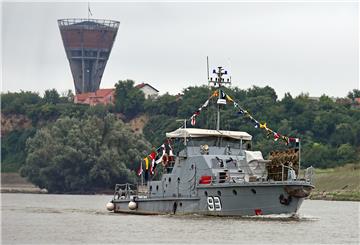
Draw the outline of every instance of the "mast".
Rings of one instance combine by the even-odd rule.
[[[227,72],[223,67],[219,66],[217,72],[214,68],[213,73],[214,74],[216,74],[216,77],[214,81],[213,78],[210,78],[209,83],[209,87],[212,84],[219,90],[217,104],[217,119],[216,130],[220,130],[220,113],[221,105],[227,104],[226,103],[226,99],[224,98],[222,98],[221,89],[225,84],[230,84],[231,86],[231,81],[228,77],[225,82],[225,80],[223,77],[223,76],[228,74]]]

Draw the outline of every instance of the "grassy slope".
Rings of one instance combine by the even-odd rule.
[[[315,190],[311,196],[312,199],[317,199],[340,200],[355,200],[360,201],[360,164],[348,164],[342,167],[323,169],[317,169],[315,179]]]

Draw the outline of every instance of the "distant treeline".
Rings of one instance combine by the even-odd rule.
[[[261,123],[265,123],[274,130],[283,135],[300,138],[302,150],[302,167],[311,166],[324,168],[342,165],[349,162],[360,162],[360,105],[356,104],[354,99],[360,97],[360,91],[356,89],[348,93],[348,99],[336,101],[325,95],[317,99],[311,99],[306,93],[293,98],[289,92],[279,101],[275,90],[268,86],[262,88],[255,86],[246,90],[237,88],[223,89],[226,93]],[[175,119],[187,119],[204,103],[211,93],[210,88],[205,87],[190,87],[184,90],[181,97],[166,94],[155,99],[145,101],[144,110],[151,116],[149,122],[146,126],[144,132],[145,137],[152,143],[156,145],[160,144],[164,136],[163,132],[176,129],[182,122],[176,122]],[[254,136],[253,149],[262,151],[265,158],[273,150],[285,149],[289,147],[281,140],[275,141],[272,135],[267,135],[264,130],[257,128],[244,116],[238,114],[236,108],[230,103],[223,108],[221,115],[221,128],[227,130],[236,130],[245,131]],[[196,117],[196,127],[216,128],[216,100]],[[187,127],[191,127],[189,121]]]
[[[185,88],[180,95],[165,94],[155,98],[145,99],[143,92],[134,87],[134,82],[130,80],[118,82],[115,86],[115,105],[99,105],[91,107],[72,103],[74,95],[70,91],[61,95],[55,89],[47,90],[42,97],[33,92],[1,93],[1,107],[3,116],[22,115],[31,120],[31,126],[15,129],[2,136],[1,148],[2,172],[20,171],[34,183],[53,192],[89,191],[98,188],[112,187],[114,182],[127,181],[134,182],[134,172],[141,158],[147,154],[151,147],[160,145],[165,140],[165,132],[175,130],[183,124],[175,119],[188,119],[209,97],[213,91],[206,86]],[[349,91],[347,100],[336,102],[324,95],[317,100],[311,99],[305,93],[294,98],[288,93],[280,100],[272,87],[254,87],[249,89],[227,88],[223,90],[229,95],[255,118],[283,135],[300,138],[302,146],[302,166],[313,166],[323,168],[338,166],[350,162],[360,162],[360,110],[353,101],[360,96],[360,90]],[[238,114],[231,103],[222,108],[221,119],[221,129],[245,131],[254,136],[253,150],[262,150],[265,157],[273,150],[285,149],[289,147],[279,140],[275,142],[273,138],[251,124],[247,118]],[[216,122],[216,101],[214,100],[196,119],[196,127],[215,128]],[[145,126],[143,136],[137,136],[122,122],[121,117],[125,122],[145,113],[150,119]],[[189,120],[187,127],[192,127]]]

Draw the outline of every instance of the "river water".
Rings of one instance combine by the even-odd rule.
[[[287,218],[283,216],[277,216],[262,218],[231,218],[209,217],[190,215],[183,216],[163,215],[153,215],[149,216],[116,214],[106,211],[104,206],[112,197],[107,195],[57,195],[35,194],[2,194],[1,214],[2,230],[1,238],[3,244],[94,244],[163,243],[198,244],[221,243],[270,244],[315,243],[359,244],[359,202],[343,202],[306,200],[301,207],[298,218]]]

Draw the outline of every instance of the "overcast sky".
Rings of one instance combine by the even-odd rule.
[[[113,87],[118,80],[133,79],[137,83],[148,82],[162,93],[169,92],[174,94],[191,85],[203,85],[207,83],[206,64],[206,55],[210,60],[210,69],[217,66],[225,66],[232,77],[233,85],[245,89],[254,86],[272,86],[281,98],[286,91],[294,95],[306,92],[313,96],[328,95],[342,98],[351,90],[359,87],[359,12],[358,4],[354,2],[340,3],[309,3],[304,2],[286,3],[273,2],[267,3],[101,3],[92,2],[91,7],[93,18],[119,20],[121,24],[100,87],[105,88]],[[39,2],[37,3],[2,3],[2,91],[11,91],[30,90],[42,93],[47,89],[55,88],[59,91],[74,90],[73,81],[57,23],[57,19],[66,18],[87,18],[87,3],[53,3]]]

